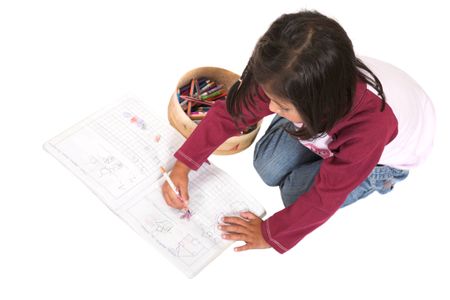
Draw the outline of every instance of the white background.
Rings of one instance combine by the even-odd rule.
[[[0,299],[190,299],[269,298],[310,299],[449,299],[450,269],[448,171],[449,98],[448,93],[449,45],[448,40],[449,16],[441,1],[402,2],[396,1],[257,1],[179,1],[0,1],[0,123],[1,140],[0,170],[1,174],[0,207]],[[438,119],[438,127],[434,151],[425,164],[412,171],[408,180],[397,185],[393,193],[385,196],[374,195],[337,213],[330,221],[308,236],[292,250],[282,256],[272,249],[235,253],[230,248],[192,280],[186,278],[108,209],[74,176],[41,148],[43,143],[93,112],[126,95],[135,95],[165,119],[168,100],[179,77],[190,69],[206,65],[224,67],[237,73],[242,71],[257,40],[278,16],[302,8],[316,9],[338,20],[352,39],[357,53],[387,61],[403,69],[419,82],[434,101]],[[245,184],[266,208],[269,216],[283,207],[277,189],[266,187],[258,178],[252,167],[252,147],[238,155],[211,158],[214,162]],[[263,131],[270,121],[265,120]]]

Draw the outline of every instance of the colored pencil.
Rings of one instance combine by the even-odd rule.
[[[188,101],[189,102],[197,103],[199,104],[203,104],[211,106],[215,104],[214,103],[210,101],[199,100],[199,99],[192,97],[181,95],[180,98]]]

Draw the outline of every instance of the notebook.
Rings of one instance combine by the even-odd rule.
[[[175,162],[174,153],[184,142],[183,136],[170,126],[151,113],[139,100],[127,99],[100,111],[87,118],[45,143],[44,148],[74,174],[110,209],[187,276],[191,279],[233,243],[223,240],[217,226],[223,216],[237,215],[242,211],[250,211],[263,218],[265,210],[249,193],[224,171],[212,164],[203,164],[200,170],[189,172],[189,207],[192,214],[190,219],[181,218],[182,212],[167,206],[161,192],[161,187],[164,181],[159,169],[162,165],[167,171],[171,170]],[[159,258],[149,256],[150,260]]]

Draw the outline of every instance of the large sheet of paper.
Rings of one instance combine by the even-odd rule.
[[[104,109],[82,121],[44,144],[44,148],[84,182],[108,207],[144,238],[156,247],[167,258],[190,278],[194,276],[229,246],[231,242],[221,239],[217,226],[223,215],[237,215],[242,211],[251,211],[260,217],[265,214],[264,208],[243,188],[225,172],[213,165],[204,164],[199,170],[190,172],[189,179],[190,209],[192,213],[190,220],[180,218],[182,212],[167,206],[161,193],[161,187],[164,182],[159,170],[160,165],[170,170],[176,162],[172,154],[184,143],[184,138],[175,130],[150,113],[140,101],[129,99],[114,106]]]

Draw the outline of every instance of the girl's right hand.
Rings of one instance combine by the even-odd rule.
[[[190,170],[189,167],[178,161],[177,161],[174,166],[170,174],[171,179],[177,188],[180,194],[180,197],[178,197],[167,182],[164,183],[162,187],[162,193],[165,200],[167,204],[171,207],[178,209],[187,209],[188,207],[189,196],[188,191],[188,183],[189,181],[188,174]]]

